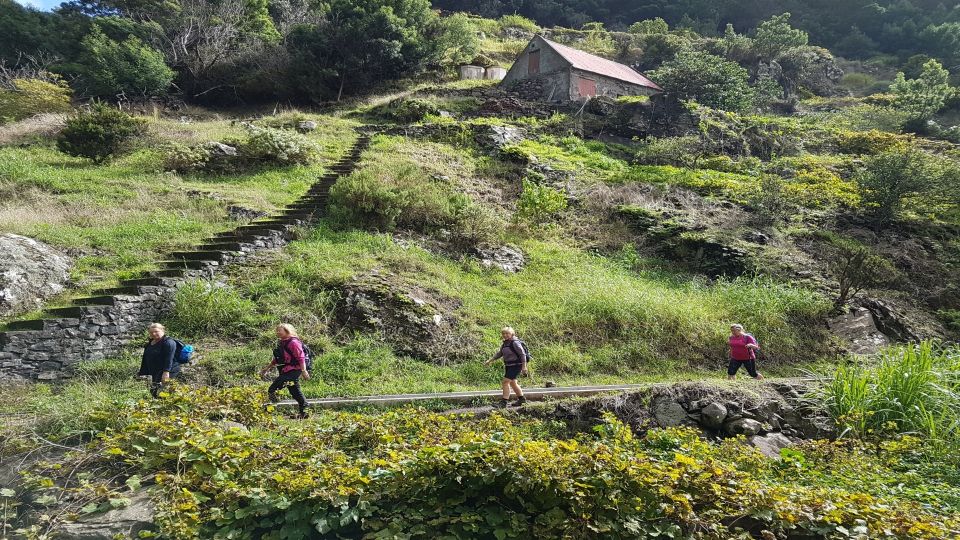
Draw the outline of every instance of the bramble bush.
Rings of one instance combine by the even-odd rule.
[[[69,117],[57,140],[57,146],[60,151],[73,156],[87,158],[99,163],[127,150],[133,141],[146,132],[146,120],[132,116],[120,110],[98,102],[86,110],[79,110]]]
[[[408,407],[379,414],[323,413],[308,422],[286,422],[262,404],[263,392],[247,388],[215,389],[179,387],[169,396],[103,412],[115,420],[79,459],[88,465],[114,468],[120,486],[125,478],[154,478],[160,492],[157,520],[160,535],[177,540],[199,538],[504,538],[676,538],[725,539],[750,537],[744,529],[766,529],[779,536],[803,537],[913,539],[943,539],[955,534],[960,524],[945,502],[957,493],[957,486],[932,480],[932,494],[913,489],[911,460],[918,448],[905,439],[877,447],[850,443],[811,442],[786,450],[782,460],[769,460],[737,438],[713,444],[689,428],[653,430],[641,437],[609,414],[590,432],[569,436],[561,423],[495,414],[484,418],[444,415]],[[60,483],[73,468],[69,463],[48,472]],[[223,427],[224,420],[243,423],[250,431]]]

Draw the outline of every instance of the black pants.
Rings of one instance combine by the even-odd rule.
[[[159,398],[159,395],[162,390],[164,385],[162,379],[162,372],[151,374],[151,380],[150,393],[153,398]],[[168,384],[180,374],[181,368],[179,364],[174,364],[174,366],[170,372]]]
[[[755,359],[747,360],[740,360],[730,359],[728,367],[728,376],[735,376],[741,366],[745,367],[749,375],[754,378],[758,378],[759,375],[756,369],[756,363]]]
[[[268,390],[271,401],[277,401],[276,392],[285,386],[288,388],[290,394],[298,404],[300,412],[303,413],[307,406],[306,399],[299,385],[299,379],[302,373],[300,370],[292,370],[280,374],[273,382]]]

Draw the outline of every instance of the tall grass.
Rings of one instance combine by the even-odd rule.
[[[838,367],[830,383],[823,388],[823,401],[828,411],[848,433],[857,437],[867,437],[903,433],[908,433],[927,438],[934,444],[960,445],[960,348],[953,346],[943,346],[927,341],[919,344],[893,347],[883,352],[875,366],[847,365]]]

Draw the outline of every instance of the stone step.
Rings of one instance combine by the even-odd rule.
[[[170,280],[154,276],[143,277],[123,280],[120,282],[122,286],[136,287],[147,286],[166,286],[171,284]]]
[[[168,269],[179,270],[188,269],[199,270],[219,265],[218,261],[200,260],[188,260],[182,259],[180,260],[168,260],[160,261],[159,265],[161,269]]]
[[[195,251],[187,251],[173,252],[168,254],[169,258],[175,260],[194,260],[217,261],[223,260],[227,254],[223,251],[217,250],[199,250]]]
[[[86,307],[82,306],[70,306],[66,307],[45,309],[42,315],[52,318],[77,319],[84,315]]]
[[[6,328],[11,331],[30,330],[44,330],[49,320],[41,319],[31,319],[27,320],[14,321],[7,323]]]
[[[169,278],[180,278],[185,277],[186,274],[185,269],[181,269],[164,269],[156,270],[148,272],[147,277]]]
[[[77,298],[72,300],[72,303],[77,306],[111,306],[116,304],[116,298],[112,295],[96,295],[98,296],[93,296]]]
[[[209,251],[234,252],[242,252],[246,248],[248,249],[253,247],[253,244],[239,242],[225,241],[210,241],[198,246],[198,250]]]
[[[140,295],[144,291],[138,286],[119,286],[121,287],[104,288],[91,291],[91,296],[120,295]]]

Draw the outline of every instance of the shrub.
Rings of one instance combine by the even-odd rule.
[[[287,130],[252,126],[247,127],[250,137],[240,146],[239,151],[244,157],[261,162],[270,162],[285,165],[310,163],[318,154],[318,147],[304,135]]]
[[[567,199],[563,192],[548,186],[541,185],[524,178],[522,192],[518,204],[518,217],[528,220],[536,224],[542,224],[553,219],[561,212],[567,208]]]
[[[335,219],[345,224],[376,228],[380,230],[391,230],[395,228],[397,219],[409,204],[409,194],[394,189],[379,180],[371,170],[364,169],[338,181],[331,189],[330,199]]]
[[[414,98],[400,98],[390,102],[386,108],[386,112],[389,117],[395,121],[405,123],[419,122],[429,115],[438,115],[440,111],[436,105],[428,101]]]
[[[0,88],[0,124],[27,118],[34,115],[46,113],[60,113],[69,112],[71,105],[71,89],[62,81],[54,76],[47,80],[32,78],[21,78],[12,80],[9,88]]]
[[[645,165],[669,165],[693,168],[698,167],[698,162],[708,150],[708,144],[698,135],[685,135],[687,136],[648,139],[636,153],[635,158],[637,163]]]
[[[513,29],[518,29],[526,32],[535,33],[540,32],[540,27],[535,22],[520,15],[514,14],[507,14],[500,17],[499,22],[502,30]]]
[[[896,97],[895,105],[900,109],[909,113],[912,120],[925,120],[930,118],[942,109],[947,99],[952,93],[949,83],[949,73],[937,60],[931,60],[923,65],[920,75],[914,79],[906,79],[904,73],[898,73],[896,80],[890,85],[890,90]]]
[[[120,110],[98,103],[85,110],[79,110],[67,119],[65,126],[57,139],[58,150],[73,156],[87,158],[99,163],[126,150],[135,139],[146,132],[146,120],[134,117]]]
[[[857,177],[866,211],[877,226],[885,225],[898,216],[906,199],[913,198],[921,209],[932,202],[932,199],[922,200],[922,196],[931,192],[938,183],[932,164],[925,154],[918,150],[913,149],[904,151],[890,151],[872,157],[867,160],[865,168]]]
[[[189,145],[174,142],[167,145],[164,151],[164,170],[173,171],[181,173],[193,172],[204,169],[207,165],[210,159],[210,152],[202,145]]]
[[[904,148],[911,143],[912,138],[898,134],[874,129],[867,131],[842,131],[837,134],[836,141],[839,151],[846,154],[863,155],[873,155],[899,148]]]
[[[738,64],[717,56],[695,50],[684,50],[652,72],[649,76],[668,92],[682,99],[691,99],[708,106],[731,111],[744,111],[754,105],[754,89],[749,86],[749,72]]]
[[[642,35],[659,34],[665,34],[669,32],[669,25],[662,17],[656,17],[656,18],[639,21],[634,23],[629,27],[628,32],[634,34]]]
[[[784,219],[790,206],[786,200],[785,183],[781,177],[774,175],[762,175],[760,182],[760,188],[751,202],[758,222],[765,224],[771,224]]]
[[[869,248],[853,240],[833,235],[825,235],[829,242],[828,251],[828,267],[837,284],[838,290],[838,296],[834,304],[838,307],[843,306],[863,289],[880,286],[891,281],[896,272],[893,266],[884,258],[876,254]]]

